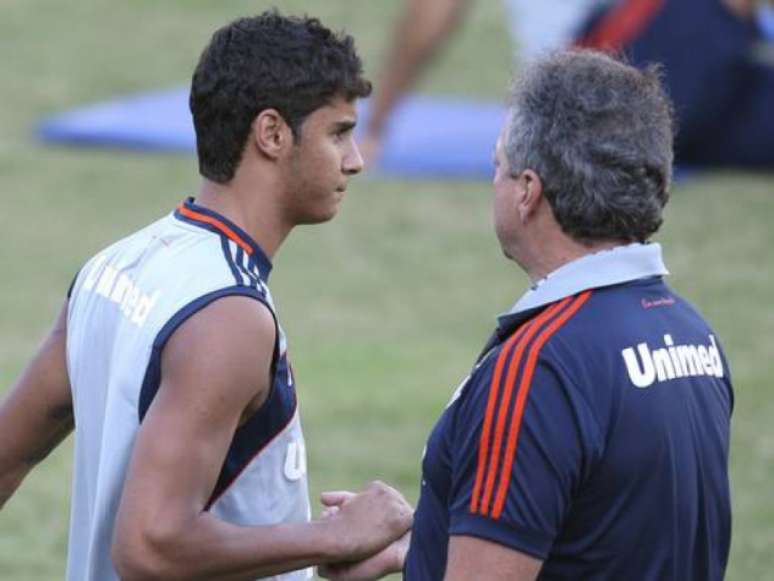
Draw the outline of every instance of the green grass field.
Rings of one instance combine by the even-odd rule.
[[[457,384],[468,371],[495,319],[523,291],[526,278],[502,257],[491,228],[489,183],[388,182],[365,176],[353,182],[341,215],[330,225],[296,230],[277,257],[271,284],[286,331],[299,386],[309,452],[312,494],[331,487],[358,487],[377,476],[398,486],[416,500],[420,456],[426,435]],[[79,264],[102,246],[167,212],[199,185],[193,158],[46,147],[33,140],[31,128],[40,115],[128,92],[187,82],[199,52],[215,28],[231,18],[270,6],[265,1],[145,0],[3,0],[0,21],[0,53],[4,55],[0,93],[0,392],[11,385],[52,319]],[[695,302],[714,324],[731,359],[736,388],[732,458],[734,529],[729,580],[774,579],[774,403],[769,386],[774,372],[774,259],[774,175],[725,172],[697,176],[675,187],[660,240],[664,245],[673,287]],[[31,475],[0,515],[0,579],[53,580],[64,578],[72,441],[67,442]],[[510,48],[497,1],[478,2],[464,31],[421,87],[423,91],[502,97],[508,80]],[[377,70],[396,2],[277,2],[284,10],[317,14],[332,27],[346,28],[356,36],[369,71]]]

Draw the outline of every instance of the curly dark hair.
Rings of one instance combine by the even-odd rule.
[[[200,175],[218,183],[227,183],[232,179],[241,160],[252,122],[261,111],[270,108],[276,109],[290,127],[295,139],[299,139],[301,125],[309,114],[340,96],[348,100],[369,96],[372,84],[363,77],[362,64],[350,35],[333,33],[315,18],[283,16],[275,9],[253,17],[241,18],[217,30],[202,54],[193,76],[189,102],[196,133]]]
[[[511,172],[515,175],[526,169],[533,169],[542,179],[544,193],[563,232],[582,242],[606,240],[646,241],[662,224],[662,209],[668,201],[672,170],[674,133],[672,107],[661,85],[659,69],[654,66],[638,70],[608,55],[589,50],[569,50],[550,55],[528,66],[515,81],[511,97],[511,113],[506,150]]]

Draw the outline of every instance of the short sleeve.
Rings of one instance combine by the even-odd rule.
[[[490,357],[473,375],[457,408],[452,449],[452,486],[449,501],[450,535],[468,535],[491,540],[542,559],[546,557],[561,528],[575,491],[584,479],[601,446],[601,438],[597,423],[581,393],[573,385],[565,364],[555,364],[544,354],[519,353],[518,349],[504,349]]]

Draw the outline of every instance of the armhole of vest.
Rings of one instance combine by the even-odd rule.
[[[66,296],[65,300],[67,308],[66,318],[67,324],[67,329],[70,330],[70,317],[73,307],[73,303],[76,287],[80,276],[84,269],[80,268],[73,277],[67,290]]]
[[[279,356],[279,327],[276,314],[264,294],[255,288],[242,286],[234,286],[217,290],[204,295],[192,301],[181,308],[171,317],[158,333],[153,343],[150,356],[139,395],[138,406],[138,423],[142,422],[160,386],[161,374],[161,355],[164,347],[169,339],[181,324],[196,313],[216,300],[229,296],[245,296],[253,298],[264,305],[273,316],[275,327],[275,339],[271,370],[272,377],[274,376]]]
[[[72,298],[73,291],[75,287],[76,283],[81,272],[81,270],[79,270],[73,277],[66,294],[66,297],[68,300]]]

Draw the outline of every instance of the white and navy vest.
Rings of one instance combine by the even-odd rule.
[[[166,341],[187,318],[219,298],[232,295],[250,296],[266,305],[277,318],[266,281],[272,266],[264,253],[246,233],[221,215],[198,206],[189,198],[175,212],[103,250],[85,264],[71,288],[68,313],[67,360],[75,413],[75,459],[67,577],[68,581],[101,581],[119,579],[109,557],[115,518],[135,437],[160,385],[160,357]],[[306,457],[292,372],[288,361],[286,339],[278,323],[273,366],[273,383],[267,401],[236,430],[206,510],[235,525],[263,525],[310,520],[310,512],[306,471]],[[300,571],[275,577],[286,581],[311,578],[311,571]]]

